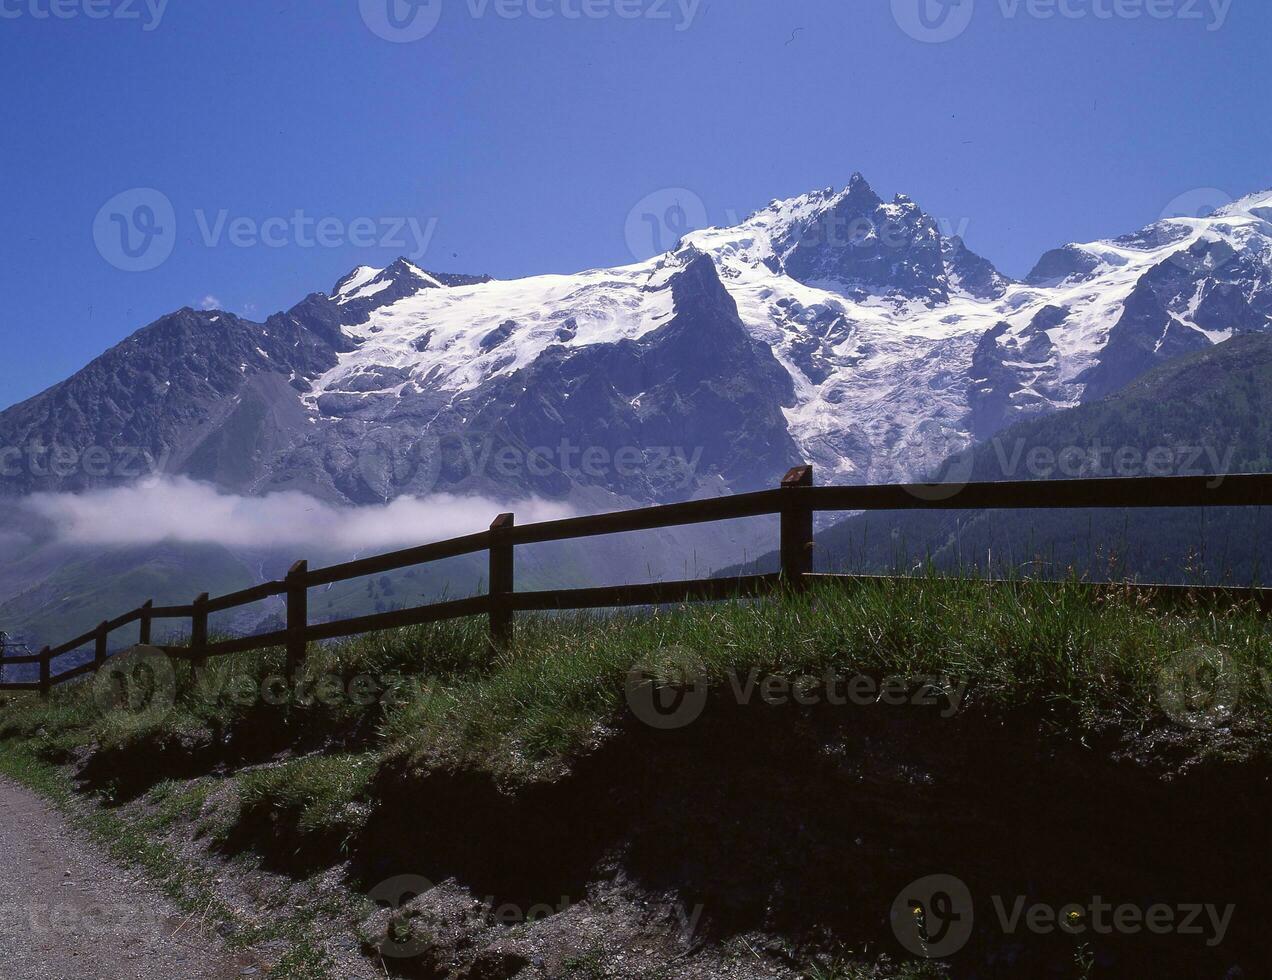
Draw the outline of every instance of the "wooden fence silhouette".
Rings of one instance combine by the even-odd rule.
[[[285,578],[216,598],[201,594],[190,605],[161,607],[149,602],[66,643],[31,656],[3,657],[0,665],[39,664],[39,682],[0,682],[0,690],[49,692],[52,686],[97,671],[108,661],[109,634],[139,622],[140,644],[150,644],[155,620],[190,619],[190,645],[162,647],[166,653],[201,664],[211,657],[285,646],[289,676],[302,664],[309,643],[376,631],[479,615],[488,616],[491,642],[502,647],[512,639],[515,612],[629,607],[759,596],[780,588],[803,589],[811,579],[856,577],[813,575],[813,519],[816,511],[953,510],[1206,507],[1257,506],[1272,503],[1272,474],[939,484],[814,487],[812,466],[792,468],[778,489],[518,526],[511,513],[498,516],[487,531],[317,569],[296,561]],[[514,555],[516,546],[737,519],[780,515],[780,572],[723,579],[703,579],[605,587],[515,592]],[[318,624],[309,622],[308,591],[312,588],[480,552],[489,553],[488,592],[482,595]],[[208,637],[209,615],[278,596],[286,597],[286,627],[282,630],[212,643]],[[1272,590],[1204,586],[1200,591],[1256,600],[1272,609]],[[53,677],[52,660],[92,644],[94,659]],[[1199,587],[1153,586],[1144,589],[1194,593]]]

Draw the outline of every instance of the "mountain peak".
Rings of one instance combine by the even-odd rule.
[[[1264,220],[1272,220],[1272,187],[1245,196],[1215,210],[1211,216],[1227,216],[1249,214]]]
[[[890,204],[883,201],[859,172],[853,174],[844,190],[835,195],[811,194],[780,205],[764,217],[772,254],[763,261],[775,271],[780,271],[802,283],[852,294],[887,295],[933,303],[947,302],[952,291],[960,288],[982,298],[1000,294],[1005,282],[987,261],[968,250],[963,242],[944,239],[936,221],[906,194],[896,194]]]
[[[489,275],[475,275],[456,273],[438,273],[425,270],[406,257],[400,257],[383,269],[363,265],[356,268],[339,281],[332,290],[332,297],[343,304],[356,299],[365,299],[381,291],[392,288],[399,294],[424,288],[443,288],[481,284],[494,281]]]

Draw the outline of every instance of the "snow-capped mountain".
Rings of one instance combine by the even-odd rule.
[[[630,267],[445,289],[423,288],[407,299],[385,303],[345,329],[356,347],[316,381],[306,403],[320,415],[438,391],[466,406],[507,377],[515,387],[540,373],[541,360],[574,362],[579,351],[648,339],[677,313],[668,284],[702,255],[709,259],[749,338],[771,352],[783,371],[763,388],[769,411],[779,410],[798,457],[818,463],[825,480],[847,482],[909,478],[1016,419],[1100,398],[1162,361],[1268,324],[1272,308],[1272,193],[1252,196],[1206,218],[1172,218],[1113,241],[1067,246],[1045,256],[1025,282],[1011,282],[955,237],[942,237],[936,222],[905,196],[885,204],[858,174],[841,193],[828,190],[772,204],[737,226],[692,232],[670,254]],[[337,288],[336,305],[365,304],[384,294],[384,274],[364,268]],[[589,374],[588,381],[613,389],[632,406],[636,431],[649,412],[647,392],[626,390],[620,378]],[[566,390],[551,411],[569,415]],[[531,397],[552,399],[555,393],[531,388]]]
[[[377,502],[403,494],[447,490],[570,498],[590,508],[771,486],[786,466],[803,459],[817,463],[821,482],[887,481],[921,476],[946,455],[1019,419],[1100,398],[1167,359],[1272,323],[1272,192],[1247,198],[1205,218],[1169,218],[1117,240],[1066,246],[1045,255],[1025,282],[1010,281],[903,195],[886,203],[856,174],[847,187],[774,202],[736,226],[691,232],[671,252],[632,266],[509,281],[428,272],[403,259],[384,269],[363,268],[260,325],[224,312],[179,311],[140,331],[64,383],[0,415],[0,445],[139,446],[168,469],[249,494],[287,487],[340,501]],[[9,490],[76,489],[109,480],[77,468],[65,475],[44,472],[4,483]]]

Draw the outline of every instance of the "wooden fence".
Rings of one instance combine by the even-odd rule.
[[[190,619],[190,645],[162,648],[170,655],[202,664],[209,657],[285,646],[289,676],[302,664],[309,643],[375,631],[479,615],[488,616],[491,642],[502,647],[512,639],[515,612],[626,607],[758,596],[780,588],[803,589],[813,576],[813,516],[823,511],[1129,508],[1257,506],[1272,503],[1272,474],[979,483],[963,485],[814,486],[812,466],[792,468],[778,489],[518,526],[511,513],[498,516],[487,531],[317,569],[296,561],[285,578],[217,598],[202,594],[189,605],[162,607],[149,602],[66,643],[35,655],[0,658],[0,665],[39,664],[39,681],[0,683],[0,691],[37,690],[46,696],[52,686],[97,671],[108,660],[109,634],[138,622],[140,644],[150,644],[155,620]],[[780,515],[780,573],[619,586],[524,592],[515,592],[514,555],[516,546],[771,515]],[[308,591],[313,588],[480,552],[489,554],[488,592],[483,595],[319,624],[309,621]],[[212,643],[208,633],[209,615],[278,596],[286,597],[286,629]],[[92,644],[94,659],[56,676],[51,675],[52,660]],[[1215,588],[1206,591],[1260,599],[1266,608],[1272,607],[1272,590]],[[1184,590],[1173,586],[1145,586],[1152,589]]]

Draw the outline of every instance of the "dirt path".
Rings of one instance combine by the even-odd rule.
[[[81,978],[135,978],[139,980],[216,980],[264,973],[227,952],[216,937],[203,934],[134,872],[124,870],[74,833],[63,816],[31,792],[5,778],[0,778],[0,974],[9,980],[77,980]]]

